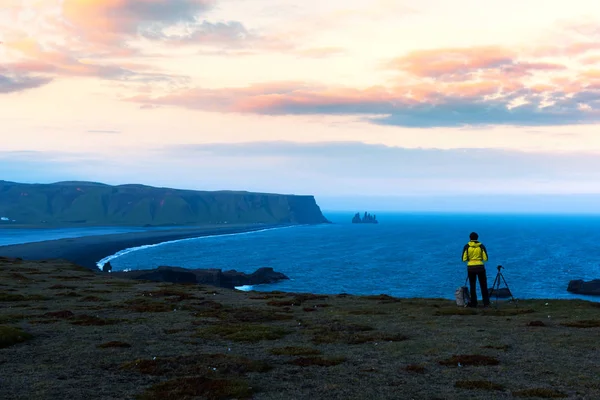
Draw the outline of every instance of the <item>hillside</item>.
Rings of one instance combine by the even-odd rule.
[[[313,196],[304,196],[222,191],[216,192],[183,190],[136,185],[111,186],[93,182],[62,182],[51,184],[24,184],[4,181],[0,181],[0,225],[16,224],[23,225],[117,225],[146,226],[206,224],[267,223],[271,224],[284,223],[304,223],[309,224],[327,222]]]
[[[546,398],[599,399],[600,395],[598,353],[599,303],[576,300],[521,300],[518,307],[507,303],[488,309],[464,309],[445,299],[400,299],[384,295],[366,296],[244,292],[202,285],[183,285],[119,279],[60,261],[27,262],[0,258],[0,364],[2,371],[1,400],[86,399],[204,399],[307,400],[468,399],[472,400]]]

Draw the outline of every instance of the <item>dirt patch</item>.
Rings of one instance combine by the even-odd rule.
[[[134,370],[142,374],[158,376],[187,376],[203,374],[209,371],[214,374],[239,376],[251,372],[258,372],[262,373],[270,371],[273,368],[265,362],[253,360],[243,357],[224,354],[196,354],[169,358],[159,358],[151,360],[141,359],[122,364],[120,368],[126,370]]]
[[[513,391],[512,394],[515,397],[523,397],[530,398],[528,397],[547,398],[565,398],[569,396],[564,393],[552,389],[542,388],[532,388],[530,389],[521,390],[517,391]]]
[[[425,367],[421,365],[415,364],[410,364],[405,367],[405,370],[408,372],[420,374],[424,374],[426,371]]]
[[[544,322],[537,320],[533,321],[531,321],[527,323],[527,326],[536,327],[544,327],[547,325]]]
[[[362,296],[360,297],[364,299],[377,301],[381,304],[390,303],[396,303],[401,301],[401,299],[397,298],[384,294],[379,294],[381,295]]]
[[[74,313],[70,311],[66,310],[61,311],[51,312],[50,312],[43,314],[43,317],[53,318],[62,319],[68,319],[73,317]]]
[[[566,327],[581,328],[595,328],[600,327],[600,320],[582,320],[578,321],[564,323],[561,323],[561,325]]]
[[[452,366],[456,367],[460,365],[463,366],[493,366],[499,364],[499,360],[493,357],[486,356],[482,355],[474,354],[472,355],[455,355],[448,359],[443,360],[439,361],[439,364],[445,366]]]
[[[289,362],[289,364],[296,365],[302,367],[317,366],[328,367],[338,365],[346,361],[346,358],[342,357],[333,358],[313,357],[300,357]]]
[[[146,299],[139,299],[132,299],[125,301],[125,305],[123,307],[132,311],[141,313],[150,312],[164,312],[173,311],[173,305],[162,302],[155,301]]]
[[[230,307],[224,307],[218,303],[219,307],[198,312],[193,315],[197,317],[210,317],[215,318],[232,323],[238,323],[257,322],[255,323],[266,322],[288,320],[294,318],[290,315],[279,313],[273,310],[247,307],[236,308]]]
[[[200,398],[210,400],[237,399],[250,399],[254,391],[245,380],[235,379],[213,379],[202,376],[179,378],[156,384],[151,387],[145,392],[137,397],[138,400],[155,400]]]

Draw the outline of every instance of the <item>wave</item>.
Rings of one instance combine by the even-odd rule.
[[[106,263],[119,257],[132,252],[174,243],[218,237],[232,236],[245,235],[280,229],[294,228],[300,226],[305,226],[303,225],[295,225],[291,226],[268,228],[244,232],[224,234],[209,235],[190,238],[180,239],[162,242],[155,244],[149,245],[145,245],[129,248],[122,250],[112,255],[106,257],[97,262],[96,266],[101,270]]]
[[[254,287],[255,286],[249,285],[241,285],[243,286],[239,286],[233,287],[237,290],[242,291],[252,291]]]

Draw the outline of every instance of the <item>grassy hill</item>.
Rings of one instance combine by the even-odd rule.
[[[244,292],[206,286],[169,284],[119,279],[60,261],[30,262],[0,258],[0,367],[3,375],[0,396],[3,400],[64,398],[165,400],[170,399],[335,399],[542,399],[547,398],[600,399],[598,352],[600,327],[599,304],[580,300],[522,300],[517,307],[507,303],[491,309],[464,309],[445,299],[399,299],[384,295],[366,296]]]
[[[4,224],[35,225],[45,224],[52,225],[118,225],[141,226],[147,225],[158,226],[164,225],[262,223],[321,223],[326,221],[313,196],[303,196],[224,191],[214,192],[183,190],[136,185],[111,186],[93,182],[63,182],[52,184],[24,184],[0,181],[0,218],[5,217],[11,221],[0,221],[0,226]]]

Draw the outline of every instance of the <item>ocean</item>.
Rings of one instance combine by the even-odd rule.
[[[478,232],[490,255],[487,269],[489,287],[495,279],[498,265],[504,266],[502,273],[515,297],[559,299],[578,298],[600,301],[598,297],[572,295],[565,290],[571,279],[600,279],[600,216],[418,214],[378,213],[379,224],[351,224],[352,213],[324,213],[334,224],[282,228],[250,233],[188,239],[126,252],[110,259],[114,270],[154,268],[163,265],[191,268],[216,268],[250,273],[261,267],[270,267],[289,276],[290,280],[272,284],[255,286],[253,290],[305,292],[325,294],[385,294],[400,297],[454,298],[454,290],[465,283],[466,268],[459,257],[471,231]]]

